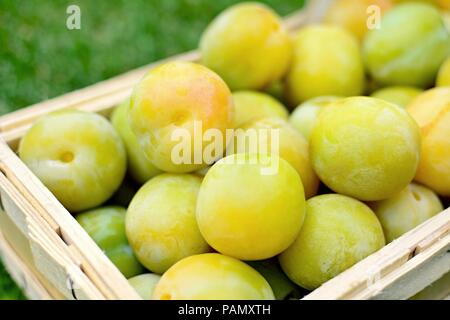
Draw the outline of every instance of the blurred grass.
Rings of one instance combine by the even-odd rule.
[[[117,0],[43,0],[39,1],[21,0],[0,0],[0,115],[58,95],[78,89],[119,74],[131,69],[168,56],[195,48],[202,31],[211,19],[226,7],[241,1],[235,0]],[[13,283],[0,263],[0,299],[15,299],[23,297]],[[304,0],[262,0],[281,14],[285,15],[300,8]],[[81,30],[67,30],[66,25],[66,8],[70,5],[78,5],[81,10]]]

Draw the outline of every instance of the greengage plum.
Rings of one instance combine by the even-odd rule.
[[[421,128],[422,142],[422,152],[420,161],[415,180],[427,186],[440,195],[446,197],[450,197],[450,97],[450,87],[439,87],[425,92],[418,96],[406,109],[417,122]]]
[[[363,51],[366,64],[371,75],[378,82],[385,85],[415,86],[424,88],[432,84],[440,66],[450,52],[450,38],[449,33],[445,26],[441,15],[437,8],[426,4],[418,3],[407,3],[395,7],[383,16],[380,28],[370,31],[364,40]]]
[[[302,102],[315,97],[328,95],[345,96],[353,96],[363,93],[365,79],[363,63],[358,42],[354,36],[344,29],[339,27],[328,25],[314,25],[305,27],[299,30],[294,38],[294,56],[292,65],[288,73],[286,83],[286,96],[290,103],[295,106]]]
[[[392,6],[392,2],[389,0],[335,0],[330,6],[326,12],[324,19],[324,22],[340,26],[344,28],[355,35],[358,39],[362,40],[367,32],[369,31],[368,26],[368,19],[370,18],[370,14],[374,14],[368,9],[372,6],[376,6],[380,10],[379,13],[382,14],[389,10]]]
[[[304,224],[295,242],[279,256],[281,266],[291,280],[307,289],[312,290],[344,271],[353,265],[381,248],[385,245],[385,241],[382,228],[376,216],[368,206],[361,202],[346,196],[335,194],[326,194],[309,199],[306,203],[306,215]]]
[[[438,73],[436,84],[436,86],[450,86],[450,58],[449,56],[441,66]]]
[[[437,195],[431,190],[423,186],[412,183],[396,195],[388,199],[380,201],[370,204],[381,223],[387,242],[390,242],[402,235],[443,210],[443,207]]]
[[[134,89],[131,99],[129,113],[130,125],[147,157],[154,166],[163,171],[179,173],[195,171],[207,166],[202,156],[204,147],[210,143],[200,138],[202,143],[197,143],[198,135],[210,129],[218,129],[224,137],[226,129],[233,127],[233,105],[231,93],[223,80],[216,74],[204,66],[186,62],[170,62],[150,70]],[[181,144],[186,144],[190,152],[190,160],[178,164],[173,157],[174,147]],[[185,132],[189,133],[187,141],[177,139],[173,134]],[[196,154],[200,155],[198,162],[195,158]],[[202,127],[197,129],[197,125]],[[195,134],[196,129],[199,133]]]
[[[131,176],[138,182],[142,184],[144,183],[157,174],[162,172],[154,166],[147,158],[139,143],[138,139],[131,129],[128,120],[129,100],[126,100],[115,109],[111,117],[111,122],[121,137],[126,149],[129,169]]]
[[[105,202],[120,186],[126,171],[126,152],[120,137],[109,122],[103,117],[97,114],[73,110],[66,110],[51,113],[39,119],[27,132],[22,139],[19,146],[19,155],[22,160],[69,211],[76,212],[92,208]]]
[[[188,256],[210,251],[209,247],[201,235],[197,225],[195,214],[198,193],[201,182],[200,176],[188,174],[171,174],[165,173],[150,179],[137,193],[131,202],[126,215],[126,232],[129,242],[140,262],[147,268],[153,272],[160,274],[164,272],[176,262]]]
[[[315,124],[320,113],[323,108],[333,102],[341,99],[341,97],[331,96],[324,96],[320,97],[313,98],[303,103],[296,107],[290,116],[289,121],[292,126],[296,129],[309,141],[310,136],[312,129]]]
[[[265,5],[258,3],[243,3],[235,5],[224,11],[212,21],[202,35],[200,43],[200,50],[202,58],[202,63],[216,72],[225,80],[232,90],[255,89],[261,89],[280,79],[286,72],[292,56],[292,46],[289,36],[277,14]]]
[[[323,110],[312,132],[310,140],[310,154],[313,167],[321,180],[333,191],[365,201],[374,201],[388,198],[399,192],[408,185],[414,177],[420,159],[420,131],[418,126],[405,109],[380,99],[365,97],[352,97],[337,101]]]
[[[188,257],[182,260],[177,263],[164,273],[156,287],[154,293],[153,298],[159,300],[274,300],[274,296],[271,288],[267,281],[255,270],[246,264],[234,258],[215,253],[208,253]]]
[[[225,157],[213,165],[205,176],[199,192],[196,215],[199,228],[206,241],[216,250],[224,254],[243,260],[261,260],[275,256],[287,248],[296,237],[301,227],[304,216],[304,192],[301,180],[295,169],[286,161],[275,155],[239,153]]]
[[[258,118],[267,117],[279,117],[284,119],[288,119],[288,111],[283,105],[274,98],[267,94],[255,91],[237,91],[233,93],[233,97],[235,109],[235,115],[234,126],[239,127],[247,122]]]
[[[404,108],[416,97],[424,91],[415,87],[399,86],[393,86],[391,87],[387,87],[376,91],[371,94],[371,97],[382,99],[389,102],[393,103],[399,106]]]
[[[76,216],[77,221],[122,273],[126,277],[132,277],[143,272],[143,268],[136,258],[128,243],[125,232],[125,217],[126,209],[116,206],[109,206],[88,211],[81,213]]]
[[[240,128],[244,130],[241,132],[237,132],[236,137],[235,149],[237,153],[252,153],[251,143],[253,143],[260,148],[258,151],[265,150],[266,152],[273,153],[287,161],[297,172],[300,176],[304,189],[306,199],[316,195],[319,184],[319,180],[317,176],[314,172],[309,157],[308,144],[305,138],[290,125],[286,120],[279,118],[262,118],[249,122]],[[256,138],[253,142],[246,143],[239,143],[239,138],[242,140],[247,137],[251,137],[252,132],[258,133],[261,130],[274,130],[278,129],[278,135],[273,137],[278,139],[278,146],[272,149],[272,138],[270,134],[255,134]]]
[[[152,300],[153,295],[155,288],[161,277],[161,276],[154,274],[148,273],[146,274],[142,274],[128,279],[129,284],[136,290],[140,297],[144,300]]]

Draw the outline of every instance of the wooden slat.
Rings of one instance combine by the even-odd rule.
[[[60,240],[64,242],[66,247],[67,255],[75,256],[73,252],[76,251],[78,256],[83,260],[80,263],[83,271],[90,280],[102,294],[106,299],[139,299],[138,295],[129,285],[127,281],[70,214],[57,200],[43,184],[39,180],[20,160],[4,142],[0,142],[0,161],[2,169],[7,177],[7,181],[0,181],[0,188],[4,188],[9,183],[15,188],[23,199],[14,199],[13,203],[17,204],[20,203],[23,207],[31,206],[30,212],[27,212],[27,217],[35,215],[39,216],[42,220],[49,224],[56,224],[58,228]],[[17,216],[23,215],[24,209],[20,208],[21,209],[11,214]],[[31,223],[27,222],[24,224],[29,228],[33,226],[35,222]],[[7,208],[4,202],[5,209],[9,214],[14,208]],[[68,252],[69,246],[72,253]],[[42,233],[42,237],[47,236]],[[54,232],[55,237],[58,234]],[[52,239],[52,242],[57,240]]]
[[[31,272],[33,278],[37,278],[39,283],[45,288],[53,299],[64,299],[64,297],[36,268],[34,264],[33,256],[31,250],[29,240],[16,225],[6,212],[2,209],[0,209],[0,231],[2,234],[8,245],[15,254],[22,264],[24,264],[27,270]],[[33,295],[32,299],[37,299],[39,298]],[[26,274],[22,276],[26,279]],[[42,299],[47,299],[47,297],[42,297]]]
[[[450,209],[447,209],[399,238],[329,281],[305,297],[305,299],[346,299],[369,298],[374,299],[378,298],[407,299],[415,294],[450,270],[449,256],[450,242]],[[405,281],[411,282],[406,286]],[[423,246],[424,242],[428,246]]]
[[[56,298],[50,294],[35,274],[23,261],[3,236],[0,230],[0,255],[7,270],[11,276],[29,299],[40,300],[48,300]]]
[[[19,231],[25,235],[28,242],[33,264],[37,270],[45,274],[47,278],[57,290],[67,298],[88,299],[100,299],[105,298],[81,270],[81,262],[76,260],[60,237],[50,227],[41,216],[36,213],[28,202],[23,199],[21,194],[16,190],[3,174],[0,174],[0,184],[2,204],[6,213],[12,220]],[[69,281],[72,286],[69,286]]]

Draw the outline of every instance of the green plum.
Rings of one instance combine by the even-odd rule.
[[[19,155],[22,160],[69,211],[74,212],[90,209],[103,203],[118,189],[124,177],[126,170],[126,152],[120,137],[109,122],[103,117],[94,113],[74,110],[66,110],[51,113],[42,117],[26,132],[19,145]]]
[[[279,117],[284,119],[288,119],[288,111],[283,105],[274,98],[267,94],[255,91],[237,91],[233,93],[233,97],[235,109],[235,115],[234,126],[239,127],[249,121],[264,117]]]
[[[328,25],[312,25],[300,29],[294,37],[294,55],[293,62],[286,79],[286,96],[290,104],[294,106],[315,97],[331,95],[342,96],[352,96],[359,95],[363,92],[365,84],[364,68],[359,44],[355,37],[343,28]]]
[[[197,196],[202,180],[199,176],[191,174],[161,174],[151,179],[141,187],[131,202],[126,215],[126,231],[130,244],[139,260],[144,266],[153,272],[161,274],[178,261],[188,256],[208,252],[210,249],[200,233],[195,216]]]
[[[139,143],[138,139],[131,129],[128,120],[129,98],[121,104],[115,108],[111,117],[111,122],[121,137],[127,151],[129,171],[134,180],[142,184],[157,174],[162,172],[154,166],[147,158]]]
[[[382,99],[389,102],[393,103],[401,107],[406,108],[409,103],[416,97],[424,91],[415,87],[399,86],[393,86],[391,87],[387,87],[376,91],[371,94],[371,97]]]
[[[261,89],[280,79],[288,69],[292,53],[292,45],[288,34],[279,16],[272,10],[263,4],[254,2],[237,4],[224,11],[217,17],[212,22],[206,29],[201,37],[200,48],[202,63],[216,72],[222,77],[232,90]]]
[[[125,219],[126,209],[116,206],[109,206],[88,211],[81,213],[76,216],[77,221],[122,273],[127,278],[132,277],[145,271],[142,266],[138,261],[128,243],[125,232]]]
[[[412,183],[396,195],[388,199],[376,202],[370,205],[378,217],[382,225],[387,242],[390,242],[402,235],[443,210],[443,207],[437,195],[431,190],[423,186]]]
[[[420,128],[406,110],[381,99],[365,97],[352,97],[337,101],[323,110],[312,132],[310,140],[310,153],[313,167],[321,180],[333,191],[365,201],[376,201],[391,197],[407,186],[413,179],[419,164],[421,145]]]
[[[450,198],[450,101],[450,86],[431,88],[420,95],[409,104],[407,110],[421,128],[422,145],[420,162],[416,174],[415,180],[427,186],[441,196]]]
[[[218,252],[243,260],[261,260],[275,256],[287,248],[296,237],[303,223],[305,198],[301,179],[296,170],[285,160],[275,155],[238,153],[228,156],[220,160],[212,166],[204,178],[199,192],[196,215],[199,228],[206,241]]]
[[[432,85],[441,64],[450,52],[450,36],[438,9],[430,5],[419,3],[406,3],[395,7],[383,16],[380,28],[373,30],[367,34],[363,44],[363,53],[370,75],[377,81],[385,85],[410,86],[425,88]]]
[[[382,228],[376,216],[368,206],[361,202],[346,196],[335,194],[327,194],[308,199],[306,206],[306,216],[304,224],[295,242],[279,256],[281,266],[291,280],[306,289],[313,290],[358,262],[384,246],[385,242]]]
[[[136,290],[140,297],[144,300],[151,300],[154,292],[155,287],[161,278],[161,276],[154,274],[147,273],[149,274],[144,274],[138,275],[128,279],[129,284]]]
[[[329,105],[333,102],[341,99],[341,97],[331,96],[322,96],[308,100],[296,107],[290,116],[289,121],[292,126],[296,129],[309,141],[310,135],[320,113],[324,107]]]
[[[202,133],[217,131],[224,137],[227,129],[233,128],[234,107],[231,93],[227,85],[217,74],[200,64],[180,61],[172,61],[160,65],[150,70],[134,88],[131,98],[128,113],[128,121],[149,161],[160,170],[168,172],[179,173],[192,172],[203,168],[210,164],[203,156],[203,151],[211,143],[205,139],[197,139],[203,138]],[[188,156],[177,158],[177,154],[183,153]],[[186,152],[179,152],[180,145]]]
[[[262,275],[267,281],[271,287],[273,291],[274,295],[277,300],[282,300],[294,298],[298,300],[301,296],[300,288],[287,277],[281,268],[276,258],[274,259],[265,260],[259,261],[251,261],[247,263]]]
[[[188,257],[182,260],[177,263],[164,273],[156,287],[154,293],[153,298],[159,300],[274,300],[274,295],[270,286],[263,276],[255,270],[243,262],[227,256],[215,253],[208,253]]]

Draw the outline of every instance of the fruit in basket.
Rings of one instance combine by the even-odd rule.
[[[264,278],[255,270],[246,264],[234,258],[215,253],[207,253],[188,257],[182,260],[177,263],[164,273],[156,287],[154,293],[153,298],[159,300],[273,300],[274,296],[271,287]]]
[[[445,26],[441,15],[437,9],[430,5],[418,3],[410,3],[397,6],[385,14],[381,20],[381,25],[379,29],[375,29],[368,33],[364,41],[363,50],[365,60],[370,74],[378,82],[385,85],[401,85],[421,87],[425,88],[433,83],[439,67],[450,52],[450,38],[449,33]]]
[[[288,278],[279,265],[278,260],[276,258],[272,259],[259,261],[251,261],[247,263],[264,277],[271,287],[275,297],[277,300],[292,299],[300,299],[302,294],[300,288]]]
[[[77,221],[122,273],[127,278],[137,275],[143,272],[143,268],[136,258],[128,243],[125,232],[125,217],[126,209],[116,206],[108,206],[81,213],[76,216]]]
[[[202,63],[216,72],[225,80],[232,90],[255,89],[261,89],[280,79],[286,72],[290,62],[292,53],[292,46],[289,36],[277,14],[265,5],[257,3],[244,3],[235,5],[224,11],[212,21],[202,35],[200,43],[200,50],[202,58]]]
[[[273,257],[287,248],[296,237],[301,227],[304,216],[304,192],[301,180],[295,169],[286,161],[275,155],[241,153],[228,156],[220,160],[210,168],[204,179],[199,192],[196,216],[200,231],[206,240],[213,248],[221,253],[243,260],[259,260]]]
[[[137,193],[131,202],[126,215],[126,231],[129,242],[139,260],[145,267],[153,272],[160,274],[164,272],[178,261],[188,256],[210,251],[209,247],[203,238],[198,228],[195,216],[197,197],[201,182],[201,178],[195,175],[187,174],[161,174],[148,181]]]
[[[414,177],[419,162],[420,152],[420,131],[418,126],[405,109],[380,99],[365,97],[352,97],[337,101],[322,111],[316,125],[313,129],[310,140],[310,153],[313,166],[320,179],[333,191],[365,201],[374,201],[388,198],[399,192],[408,185]]]
[[[126,152],[120,137],[109,122],[103,117],[97,114],[73,110],[66,110],[51,113],[39,119],[27,132],[22,139],[19,146],[19,155],[22,160],[69,211],[74,212],[90,209],[103,203],[118,189],[126,172]]]
[[[371,97],[382,99],[389,102],[393,103],[399,106],[404,108],[416,97],[420,94],[423,90],[413,87],[401,86],[393,86],[391,87],[387,87],[376,91],[371,94]]]
[[[150,70],[147,74],[136,86],[131,98],[129,113],[129,119],[131,127],[138,139],[141,147],[152,164],[163,171],[179,173],[195,171],[208,165],[203,156],[204,148],[210,143],[201,135],[209,129],[219,130],[225,137],[225,129],[233,127],[233,104],[231,94],[227,86],[219,76],[205,67],[197,64],[185,62],[170,62]]]
[[[281,266],[291,280],[307,289],[312,290],[324,283],[384,246],[385,242],[382,228],[377,218],[370,208],[361,202],[346,196],[335,194],[327,194],[314,197],[307,201],[305,222],[295,242],[279,256]]]
[[[328,95],[345,96],[352,96],[361,94],[363,92],[365,79],[362,58],[360,51],[359,45],[355,37],[346,30],[339,27],[326,25],[314,25],[305,27],[299,30],[294,38],[294,56],[292,65],[288,73],[286,83],[286,96],[290,103],[295,106],[302,102],[315,97]]]
[[[136,290],[140,297],[144,300],[151,300],[154,292],[154,290],[161,277],[161,276],[154,274],[148,273],[146,274],[142,274],[128,279],[129,284]]]
[[[233,97],[235,109],[235,115],[234,126],[238,127],[252,120],[265,117],[279,117],[285,119],[289,118],[287,110],[279,101],[267,94],[255,91],[237,91],[233,93]]]
[[[391,0],[360,0],[356,1],[352,0],[338,0],[333,2],[325,13],[324,22],[342,27],[355,35],[358,39],[362,40],[367,32],[369,31],[368,24],[370,21],[371,17],[378,13],[383,14],[391,8],[392,4]],[[374,6],[380,11],[374,11],[372,6]]]
[[[408,107],[407,110],[420,126],[422,138],[422,152],[420,161],[415,180],[427,186],[440,195],[446,197],[450,197],[450,97],[450,87],[439,87],[427,91],[418,96]]]
[[[431,190],[423,186],[411,182],[406,188],[396,195],[388,199],[369,204],[376,214],[382,226],[387,242],[390,242],[402,235],[443,210],[443,207],[437,195]]]
[[[341,97],[331,96],[321,96],[308,100],[296,107],[290,116],[289,121],[292,126],[296,129],[309,141],[310,136],[312,129],[315,124],[320,113],[323,108],[333,102],[341,99]]]
[[[297,172],[301,178],[305,193],[306,199],[316,195],[319,184],[319,180],[317,176],[314,172],[309,157],[308,144],[305,138],[290,125],[286,120],[279,118],[261,118],[247,123],[241,127],[243,131],[236,131],[235,147],[236,153],[249,153],[264,152],[274,153],[287,161]]]
[[[436,86],[450,86],[450,58],[449,56],[441,66],[439,70],[437,80],[436,82]]]
[[[157,174],[162,172],[154,166],[147,158],[139,143],[138,139],[131,129],[128,120],[129,100],[125,100],[120,106],[116,107],[111,117],[111,122],[121,137],[127,151],[127,155],[129,171],[134,180],[142,184]]]

